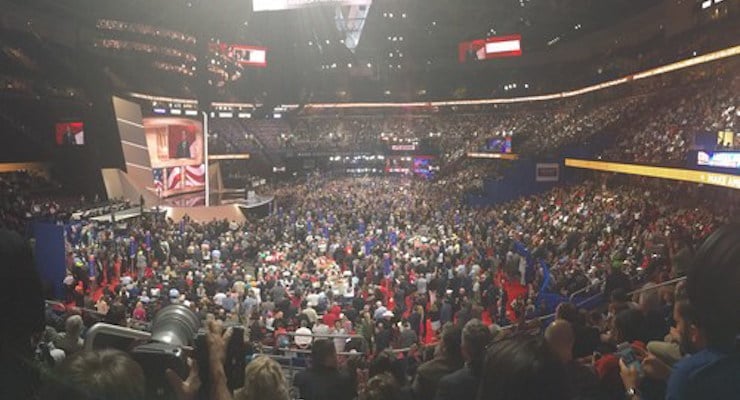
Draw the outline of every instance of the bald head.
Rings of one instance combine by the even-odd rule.
[[[571,361],[573,357],[572,351],[574,343],[574,331],[569,321],[558,319],[549,325],[545,331],[545,338],[548,344],[556,353],[562,361],[567,362]]]

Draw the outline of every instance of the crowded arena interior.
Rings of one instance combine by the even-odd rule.
[[[622,400],[740,400],[740,0],[126,0],[0,0],[0,129],[0,260],[0,399],[59,400]]]

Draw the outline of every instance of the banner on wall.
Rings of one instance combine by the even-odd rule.
[[[556,163],[538,163],[536,166],[536,182],[558,182],[560,175],[560,165]]]

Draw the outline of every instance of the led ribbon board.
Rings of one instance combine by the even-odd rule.
[[[718,186],[735,189],[740,189],[740,176],[735,175],[694,170],[677,168],[662,167],[610,162],[595,161],[565,158],[565,165],[569,167],[595,170],[599,171],[621,173],[641,176],[658,178]]]

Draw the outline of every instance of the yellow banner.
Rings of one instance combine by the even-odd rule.
[[[44,176],[48,176],[48,165],[44,163],[38,162],[28,162],[24,163],[0,163],[0,173],[5,173],[21,171],[27,171],[36,173]]]
[[[621,163],[596,161],[565,158],[565,165],[569,167],[619,173],[650,177],[697,183],[725,187],[735,189],[740,189],[740,176],[735,175],[703,171],[687,169],[651,166]]]

